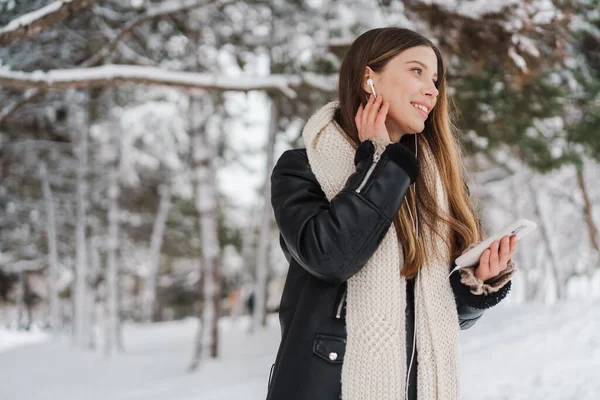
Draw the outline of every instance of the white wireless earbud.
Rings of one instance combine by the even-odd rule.
[[[374,86],[373,81],[370,77],[367,81],[367,83],[370,87],[372,91],[372,93],[375,99],[377,96]]]

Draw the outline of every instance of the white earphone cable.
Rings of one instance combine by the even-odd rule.
[[[415,356],[417,335],[417,285],[420,281],[420,270],[419,268],[413,289],[413,293],[414,301],[413,299],[414,309],[413,332],[412,350],[411,353],[411,357],[407,374],[406,378],[405,393],[405,399],[408,400],[408,395],[410,376]],[[416,224],[414,220],[413,223],[417,238],[419,237],[418,226],[418,214],[416,208],[415,208]],[[415,155],[418,156],[417,140],[417,136],[415,133]],[[414,192],[415,207],[416,206],[416,188]],[[409,207],[408,207],[409,213],[412,221],[412,214]],[[416,181],[415,183],[415,189],[416,187]]]

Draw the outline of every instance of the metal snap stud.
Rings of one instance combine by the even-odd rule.
[[[329,358],[331,361],[335,361],[337,359],[338,355],[338,354],[334,352],[330,352],[332,353],[329,353]]]

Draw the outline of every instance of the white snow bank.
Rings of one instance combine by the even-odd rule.
[[[270,315],[268,329],[248,335],[248,318],[221,320],[221,357],[217,360],[208,360],[194,373],[187,372],[198,322],[192,318],[177,322],[125,326],[125,353],[106,360],[101,354],[75,348],[66,343],[52,341],[36,346],[25,346],[0,354],[0,399],[5,400],[38,399],[53,400],[132,400],[226,400],[231,399],[264,400],[269,372],[279,343],[280,333],[276,316]],[[462,400],[537,400],[597,400],[600,392],[600,334],[600,301],[588,302],[580,301],[550,306],[527,305],[519,306],[506,304],[488,312],[474,327],[461,333]]]
[[[49,339],[49,335],[35,328],[30,331],[24,331],[10,330],[0,327],[0,353],[4,352],[10,349],[13,349],[19,346],[44,342]]]

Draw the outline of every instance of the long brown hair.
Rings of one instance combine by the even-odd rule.
[[[438,78],[436,86],[439,92],[437,102],[425,124],[424,132],[419,133],[418,155],[427,150],[432,155],[436,166],[421,162],[421,179],[417,180],[416,191],[407,191],[407,199],[411,207],[413,216],[418,213],[419,232],[426,226],[442,239],[447,246],[453,261],[469,244],[481,239],[481,225],[475,209],[468,195],[465,182],[461,147],[456,136],[456,130],[451,121],[444,60],[441,52],[430,40],[411,30],[393,27],[368,30],[355,40],[346,54],[340,70],[339,83],[340,109],[336,118],[355,146],[360,144],[354,118],[360,104],[366,105],[368,95],[363,88],[365,69],[368,65],[375,72],[381,71],[391,59],[406,49],[418,46],[427,46],[432,48],[436,54],[438,65]],[[430,249],[426,249],[422,241],[417,238],[407,206],[404,201],[394,221],[399,242],[403,246],[405,263],[401,275],[410,278],[416,276],[418,270],[427,264]],[[449,212],[443,212],[438,206],[435,193],[434,181],[435,168],[437,168],[448,200]],[[413,135],[403,135],[401,142],[414,152],[415,148]],[[435,228],[440,222],[449,228],[450,237],[445,237]]]

